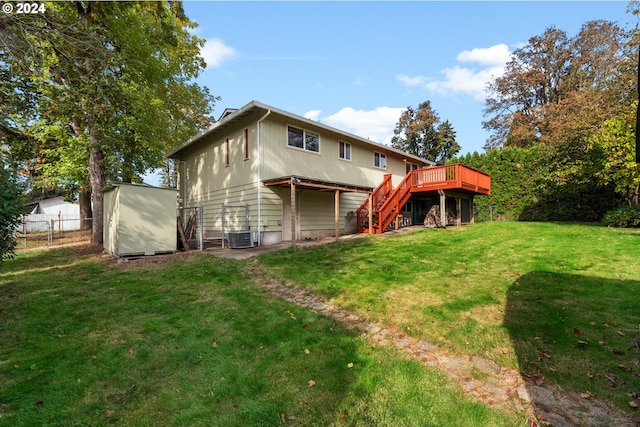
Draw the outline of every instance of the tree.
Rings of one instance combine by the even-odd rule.
[[[462,149],[456,140],[456,133],[450,122],[447,120],[444,122],[439,124],[437,130],[437,138],[438,142],[437,147],[437,153],[434,160],[439,163],[446,163],[451,159]]]
[[[459,151],[460,147],[455,140],[455,132],[452,125],[447,121],[441,123],[437,113],[432,109],[430,101],[425,101],[419,105],[417,110],[409,106],[402,112],[391,139],[392,147],[438,163],[444,163]]]
[[[585,23],[576,37],[569,37],[564,31],[551,27],[541,35],[530,38],[528,44],[514,51],[504,74],[491,82],[489,86],[491,95],[485,100],[485,121],[482,126],[492,133],[485,146],[487,150],[504,146],[528,147],[540,143],[554,145],[561,143],[581,144],[583,150],[586,146],[586,138],[594,132],[604,120],[627,109],[637,96],[633,91],[634,57],[629,48],[629,35],[614,23],[600,20]]]
[[[611,183],[615,185],[615,191],[623,197],[625,204],[631,206],[640,204],[640,167],[635,160],[635,132],[629,120],[612,119],[605,122],[597,133],[590,138],[590,156],[593,160],[593,171],[595,176],[607,184]]]
[[[22,191],[14,175],[4,160],[3,153],[0,152],[0,263],[5,259],[9,259],[13,257],[16,242],[14,237],[16,228],[20,223],[21,211],[21,205],[20,196]]]
[[[46,13],[33,15],[8,15],[0,24],[0,70],[17,80],[29,82],[20,90],[36,101],[30,105],[28,119],[13,120],[8,127],[23,130],[37,141],[31,158],[41,159],[39,169],[47,176],[78,183],[78,187],[90,189],[93,205],[92,244],[102,244],[102,190],[108,180],[134,180],[147,171],[162,165],[164,153],[211,123],[210,114],[215,98],[192,81],[205,66],[199,54],[203,41],[188,32],[196,25],[184,15],[181,2],[167,1],[154,2],[46,2]]]

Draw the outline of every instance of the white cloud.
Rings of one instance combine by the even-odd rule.
[[[440,70],[441,80],[420,75],[411,77],[405,74],[396,75],[397,80],[409,86],[419,86],[431,92],[446,96],[451,96],[459,94],[464,94],[480,101],[485,99],[487,94],[487,84],[493,79],[500,76],[504,73],[504,67],[510,59],[510,52],[508,46],[503,43],[486,48],[476,48],[459,53],[456,58],[458,62],[465,63],[478,64],[478,67],[457,65]]]
[[[311,120],[318,121],[322,110],[310,110],[310,111],[304,114],[304,117]]]
[[[511,52],[506,44],[500,44],[485,48],[475,48],[471,50],[466,50],[457,55],[457,60],[461,62],[475,62],[483,65],[494,66],[502,66],[509,61]]]
[[[228,59],[231,59],[237,56],[237,51],[232,47],[225,45],[221,39],[217,38],[210,39],[207,39],[200,52],[207,65],[207,68],[217,68],[221,66],[222,62]]]
[[[313,110],[304,115],[308,118],[310,113],[318,113],[315,120],[318,120],[325,124],[353,134],[361,137],[370,139],[371,141],[386,144],[390,144],[396,124],[404,108],[382,107],[378,107],[373,110],[356,110],[350,107],[344,107],[336,113],[320,118],[320,110]]]
[[[396,80],[400,81],[405,84],[409,86],[423,86],[429,80],[428,78],[423,76],[419,76],[411,77],[405,74],[400,74],[396,76]]]

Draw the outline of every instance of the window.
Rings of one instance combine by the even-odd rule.
[[[230,165],[230,145],[229,138],[226,138],[225,141],[225,165],[228,166]]]
[[[386,155],[381,153],[375,152],[374,153],[374,166],[378,168],[385,169],[386,169]]]
[[[248,160],[249,158],[249,130],[250,129],[246,128],[244,129],[243,142],[244,160]]]
[[[304,141],[303,134],[304,134],[303,130],[291,127],[288,127],[288,146],[304,149]]]
[[[351,144],[349,143],[344,142],[340,141],[339,144],[339,158],[342,159],[347,160],[351,160]]]
[[[318,134],[307,131],[300,129],[294,127],[288,126],[287,142],[288,146],[306,150],[318,153],[320,150],[320,137]]]
[[[406,162],[406,174],[410,174],[408,173],[413,170],[417,170],[418,169],[418,165]]]
[[[319,152],[319,136],[320,135],[309,132],[305,132],[305,148],[306,150],[315,152]]]

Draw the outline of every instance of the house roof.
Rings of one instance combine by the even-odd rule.
[[[169,158],[177,158],[180,153],[186,149],[196,146],[202,142],[203,138],[225,128],[254,111],[259,110],[301,122],[306,122],[310,125],[324,130],[342,135],[351,139],[359,141],[378,150],[398,155],[413,161],[435,165],[436,163],[402,151],[341,130],[324,124],[262,103],[254,100],[239,109],[226,108],[219,120],[207,129],[196,135],[166,155]]]

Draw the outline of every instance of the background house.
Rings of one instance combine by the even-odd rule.
[[[253,101],[239,109],[227,109],[215,124],[171,152],[168,157],[177,161],[179,173],[178,186],[183,206],[188,215],[202,207],[200,222],[206,238],[215,239],[230,231],[250,230],[257,231],[258,243],[267,245],[286,240],[324,237],[356,232],[357,210],[374,188],[388,175],[394,186],[400,183],[408,171],[434,165],[429,161],[372,141],[258,102]]]
[[[28,233],[37,232],[46,232],[49,228],[52,220],[54,223],[54,230],[63,231],[70,231],[79,230],[81,222],[80,213],[80,208],[78,203],[66,201],[63,196],[54,196],[34,201],[29,203],[30,213],[23,218],[24,225],[22,230]]]

